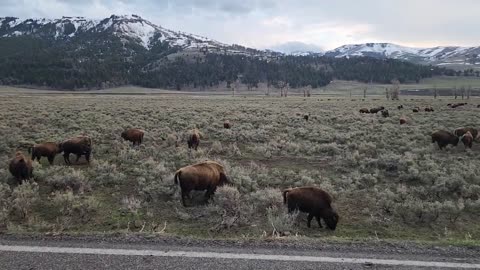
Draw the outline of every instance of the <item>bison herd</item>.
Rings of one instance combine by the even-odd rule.
[[[78,162],[81,156],[85,156],[86,160],[89,164],[92,151],[92,141],[90,137],[83,135],[68,139],[60,143],[48,142],[40,144],[34,144],[27,149],[31,154],[31,159],[27,157],[21,152],[16,152],[15,157],[10,161],[9,170],[20,185],[23,180],[29,179],[33,177],[33,171],[32,160],[39,160],[43,157],[47,158],[50,165],[52,165],[57,154],[63,153],[65,164],[72,165],[69,158],[70,154],[76,154],[76,162]],[[207,203],[218,187],[227,184],[231,184],[223,166],[217,162],[209,160],[180,168],[174,174],[173,184],[180,187],[182,205],[187,207],[187,199],[191,199],[191,191],[206,191],[204,196]],[[288,208],[289,213],[296,210],[308,213],[308,220],[307,225],[310,227],[311,220],[315,217],[320,227],[322,227],[320,219],[323,219],[327,227],[332,230],[335,230],[339,217],[337,213],[332,207],[332,197],[325,191],[316,187],[302,187],[283,190],[283,199]],[[124,131],[119,135],[126,141],[132,142],[134,146],[142,143],[145,132],[139,129],[129,129]],[[188,148],[197,150],[200,142],[201,133],[197,128],[190,132],[187,142]],[[231,128],[231,124],[227,120],[224,124],[225,129]]]

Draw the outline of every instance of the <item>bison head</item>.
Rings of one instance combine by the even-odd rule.
[[[332,230],[335,230],[339,219],[339,215],[337,213],[334,209],[330,209],[327,213],[323,218],[328,228]]]
[[[457,146],[460,140],[460,138],[455,136],[455,138],[453,140],[452,144],[453,146]]]
[[[124,131],[121,133],[121,137],[126,140],[127,138],[127,131]]]
[[[228,178],[224,173],[220,173],[220,177],[219,184],[220,185],[230,184],[231,183]]]

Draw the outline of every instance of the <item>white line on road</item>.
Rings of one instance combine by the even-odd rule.
[[[282,261],[293,261],[308,262],[331,263],[364,264],[386,265],[395,266],[409,266],[443,268],[480,269],[480,264],[466,263],[441,262],[429,261],[402,260],[384,259],[358,258],[323,257],[307,256],[273,255],[262,254],[234,253],[203,252],[183,251],[140,250],[132,249],[114,249],[92,248],[56,247],[42,246],[0,245],[0,251],[17,252],[44,253],[73,254],[106,255],[133,256],[177,257],[196,258],[228,259],[251,260]]]

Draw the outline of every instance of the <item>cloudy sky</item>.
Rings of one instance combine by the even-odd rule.
[[[345,0],[221,0],[42,0],[0,0],[0,16],[14,16],[22,18],[37,17],[57,18],[63,16],[82,16],[92,18],[103,18],[115,14],[136,14],[167,28],[198,34],[227,43],[235,43],[258,48],[281,48],[290,50],[297,48],[305,48],[310,50],[331,49],[346,44],[370,42],[393,42],[401,45],[421,47],[444,45],[480,46],[480,0],[458,0],[454,1],[442,0],[361,0],[357,1]]]

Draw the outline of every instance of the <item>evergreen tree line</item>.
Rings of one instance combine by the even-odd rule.
[[[310,86],[315,88],[327,85],[332,79],[353,80],[364,82],[388,83],[397,78],[401,83],[418,81],[423,78],[439,75],[457,75],[456,71],[430,66],[423,66],[391,59],[378,59],[365,57],[337,58],[314,56],[295,56],[255,57],[222,53],[187,54],[172,58],[166,55],[178,52],[179,48],[171,47],[166,43],[158,43],[148,50],[134,42],[126,42],[114,36],[106,34],[89,37],[82,36],[66,41],[53,40],[31,37],[18,37],[0,38],[0,84],[13,85],[23,84],[62,89],[93,89],[130,84],[146,87],[176,89],[180,90],[185,87],[203,88],[217,85],[225,82],[229,85],[235,82],[241,82],[252,88],[261,83],[277,86],[282,83],[288,83],[291,88]]]

